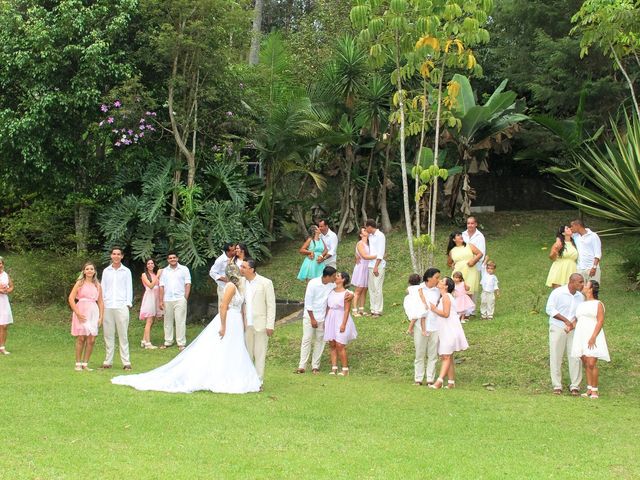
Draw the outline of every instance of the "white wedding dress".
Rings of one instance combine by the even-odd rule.
[[[113,384],[130,386],[138,390],[148,390],[175,393],[187,393],[204,390],[219,393],[232,393],[236,394],[260,391],[261,382],[245,346],[243,322],[241,308],[244,298],[237,289],[228,309],[225,336],[221,339],[219,333],[221,323],[219,313],[191,344],[167,364],[146,373],[118,376],[111,380]]]

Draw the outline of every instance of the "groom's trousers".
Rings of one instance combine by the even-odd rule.
[[[324,321],[318,322],[318,326],[314,329],[311,325],[311,321],[308,315],[307,311],[305,311],[303,317],[303,335],[301,343],[301,349],[299,367],[300,368],[305,370],[312,350],[313,349],[311,365],[312,369],[319,369],[321,357],[325,346],[324,338]]]
[[[103,331],[106,353],[104,364],[112,366],[115,349],[115,337],[117,332],[119,344],[120,357],[123,365],[130,365],[128,334],[129,318],[129,309],[125,306],[120,308],[105,308],[104,312]]]
[[[419,319],[414,326],[414,341],[415,349],[414,372],[414,378],[415,382],[423,382],[425,378],[425,363],[426,365],[426,381],[429,383],[434,382],[436,374],[436,366],[438,358],[438,339],[439,341],[438,331],[427,332],[427,336],[423,336]]]
[[[261,382],[263,382],[267,350],[269,338],[265,329],[259,332],[255,330],[253,326],[247,326],[245,333],[245,343],[250,357],[255,366],[257,372]]]

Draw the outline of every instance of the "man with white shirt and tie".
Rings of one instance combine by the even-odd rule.
[[[246,324],[245,333],[245,343],[250,357],[254,364],[262,384],[264,381],[264,371],[269,339],[274,331],[276,311],[275,293],[272,281],[256,273],[256,263],[254,259],[248,258],[241,263],[240,271],[245,280],[245,320]]]
[[[159,283],[160,289],[160,307],[164,312],[164,344],[159,348],[163,349],[173,345],[174,339],[174,321],[175,323],[175,337],[178,348],[181,352],[186,346],[186,330],[187,302],[190,294],[191,284],[191,278],[189,269],[185,266],[179,264],[179,258],[175,252],[169,252],[167,256],[168,266],[164,269]]]
[[[318,222],[318,226],[321,233],[321,237],[327,249],[327,253],[319,257],[318,260],[323,262],[324,266],[331,266],[337,269],[337,260],[338,238],[336,234],[330,229],[326,220],[323,219]]]
[[[475,291],[480,293],[480,283],[483,261],[486,254],[486,241],[484,236],[481,231],[477,229],[478,224],[476,218],[472,216],[468,217],[466,222],[467,228],[462,234],[463,239],[466,244],[472,244],[482,253],[482,257],[476,262],[476,269],[480,272],[477,276],[478,282],[475,286]],[[471,315],[475,315],[475,304],[474,306]],[[469,295],[473,299],[474,295]],[[479,303],[475,300],[474,298],[474,303]]]
[[[424,274],[423,279],[423,283],[421,288],[427,305],[425,307],[426,312],[425,334],[422,333],[421,322],[416,322],[414,329],[415,360],[414,361],[414,381],[415,385],[422,385],[426,374],[426,384],[430,385],[434,383],[436,372],[436,366],[438,358],[438,343],[439,339],[438,330],[438,321],[436,315],[430,308],[430,304],[437,305],[441,296],[439,288],[437,286],[440,279],[440,270],[436,268],[428,268]]]
[[[554,394],[562,395],[562,356],[567,355],[570,377],[570,391],[573,396],[579,395],[579,390],[582,377],[581,358],[570,357],[575,327],[577,322],[575,314],[578,305],[585,300],[581,292],[584,285],[584,279],[581,274],[575,273],[570,276],[568,284],[554,289],[549,296],[546,307],[546,312],[549,317],[549,339],[551,380]]]
[[[295,372],[300,374],[305,373],[307,363],[313,349],[311,365],[313,374],[319,373],[321,356],[323,352],[325,343],[324,338],[324,323],[327,307],[327,302],[329,294],[335,287],[336,269],[332,267],[325,267],[321,277],[317,277],[309,281],[306,288],[304,303],[303,324],[303,335],[301,343],[301,349],[299,365]]]
[[[106,355],[102,368],[107,369],[112,367],[115,348],[115,341],[116,331],[118,336],[120,356],[124,370],[132,370],[129,353],[128,331],[129,321],[129,309],[132,305],[133,297],[132,276],[130,270],[122,264],[123,252],[120,247],[114,246],[111,250],[111,264],[103,270],[101,281],[104,305],[103,335],[105,343]]]
[[[369,269],[368,282],[370,306],[370,310],[373,317],[378,317],[382,315],[383,311],[383,289],[385,274],[386,262],[384,258],[386,251],[386,238],[383,232],[379,230],[376,222],[372,219],[368,219],[365,224],[365,228],[370,236],[368,237],[369,245],[370,255],[376,255],[375,259],[369,261]]]
[[[225,273],[228,263],[235,255],[235,243],[226,243],[223,247],[223,253],[215,261],[210,270],[209,275],[216,283],[217,287],[218,309],[219,310],[220,303],[223,296],[227,280]]]
[[[576,219],[571,222],[572,237],[576,245],[578,251],[577,272],[583,275],[585,282],[593,279],[601,284],[601,272],[600,263],[602,256],[602,252],[601,241],[598,235],[590,229],[585,227],[584,223],[581,219]]]

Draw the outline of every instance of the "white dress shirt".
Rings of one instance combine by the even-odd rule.
[[[245,314],[247,326],[253,326],[253,296],[255,292],[255,276],[253,280],[246,279],[245,284]]]
[[[440,291],[438,287],[427,287],[425,283],[422,283],[422,291],[424,296],[427,303],[427,312],[426,323],[425,327],[427,332],[433,332],[438,330],[438,318],[436,314],[430,309],[430,304],[438,305],[441,296]]]
[[[482,287],[482,291],[485,292],[492,293],[499,289],[499,283],[497,278],[495,274],[489,274],[486,269],[486,264],[482,264],[481,279],[480,284]]]
[[[594,259],[598,257],[599,261],[602,257],[601,242],[599,236],[591,230],[587,228],[585,234],[583,235],[576,233],[572,235],[577,247],[578,253],[577,270],[590,270],[594,265]]]
[[[105,308],[114,308],[131,307],[133,299],[133,292],[131,271],[125,266],[121,264],[119,268],[115,269],[112,264],[105,268],[103,272],[101,281]]]
[[[328,295],[335,287],[335,283],[331,282],[324,284],[322,282],[322,277],[317,277],[308,281],[305,294],[304,306],[305,312],[310,310],[313,312],[315,320],[319,322],[324,321],[326,313]]]
[[[186,284],[191,284],[191,278],[189,268],[178,263],[174,269],[170,265],[163,270],[160,280],[160,286],[164,288],[164,301],[177,301],[185,298],[185,288]]]
[[[386,238],[383,232],[378,229],[376,229],[374,233],[369,235],[369,245],[370,255],[374,255],[377,257],[374,259],[369,261],[369,268],[374,268],[377,260],[380,259],[379,268],[383,268],[386,266],[386,262],[384,259],[386,248]]]
[[[321,239],[323,240],[328,251],[327,254],[332,256],[329,260],[335,263],[337,259],[338,237],[333,231],[329,229],[326,235],[321,234]]]
[[[465,243],[474,245],[482,253],[482,257],[477,261],[476,267],[478,270],[482,270],[482,262],[484,257],[486,253],[486,241],[484,236],[477,228],[475,232],[472,236],[470,236],[468,230],[462,231],[462,236]]]
[[[219,287],[224,288],[227,283],[218,279],[221,277],[225,276],[226,269],[229,261],[229,257],[224,253],[215,260],[215,261],[210,270],[209,275],[216,282]]]
[[[573,295],[569,290],[568,285],[564,285],[553,290],[548,299],[546,307],[546,312],[549,316],[549,323],[552,325],[563,328],[566,326],[562,321],[553,317],[559,313],[570,321],[574,319],[577,306],[584,301],[583,294],[577,291]]]

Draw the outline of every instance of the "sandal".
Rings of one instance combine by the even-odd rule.
[[[338,370],[338,367],[336,366],[332,366],[331,372],[329,372],[329,375],[336,375]]]
[[[298,368],[292,373],[297,374],[303,374],[305,373],[305,369],[303,368]]]
[[[592,387],[589,385],[587,385],[586,390],[586,392],[581,394],[581,397],[586,398],[590,397],[592,393]]]
[[[11,353],[7,351],[4,346],[1,346],[0,349],[0,354],[4,355],[8,355]]]
[[[312,373],[315,375],[320,373],[320,370],[317,368],[312,368]]]
[[[81,371],[83,370],[83,366],[82,362],[77,362],[76,361],[74,370],[77,371]]]
[[[349,368],[347,367],[343,367],[341,372],[336,375],[341,376],[348,376],[349,374]]]
[[[443,382],[444,384],[443,378],[441,378],[439,377],[436,381],[436,382],[428,386],[429,388],[434,389],[441,389],[443,386]]]
[[[89,372],[93,371],[93,369],[88,367],[88,362],[83,362],[81,365],[81,369],[85,371],[89,371]]]
[[[599,398],[598,389],[597,387],[592,387],[591,392],[592,392],[589,398],[592,399],[597,399]]]
[[[443,388],[450,389],[454,389],[455,387],[455,381],[453,380],[448,380],[448,383],[446,387]]]

